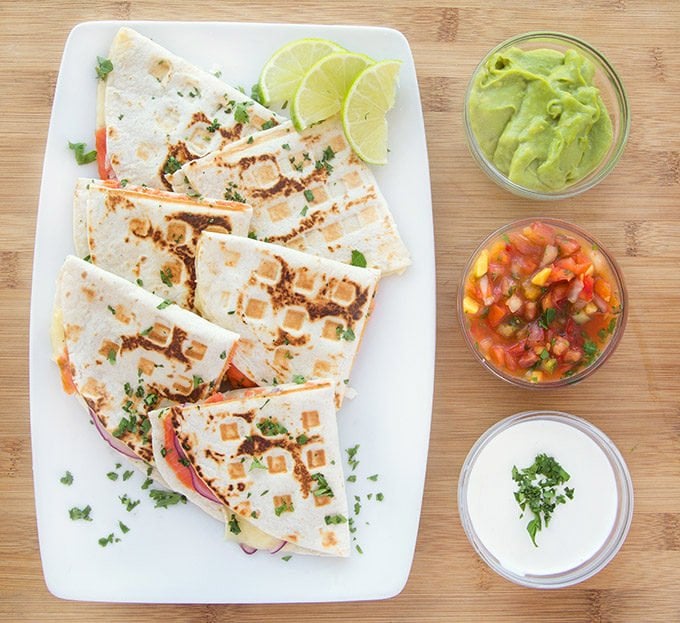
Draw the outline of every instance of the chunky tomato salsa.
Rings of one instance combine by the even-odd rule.
[[[472,338],[482,355],[505,373],[536,383],[549,382],[572,376],[595,361],[614,334],[621,309],[620,295],[607,260],[599,250],[571,233],[541,222],[534,222],[507,232],[480,252],[473,264],[464,286],[463,310]]]

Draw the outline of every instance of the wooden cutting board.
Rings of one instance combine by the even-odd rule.
[[[5,412],[0,421],[0,498],[2,502],[0,552],[0,621],[240,621],[528,621],[680,621],[680,609],[680,215],[680,2],[643,0],[576,0],[569,2],[438,1],[350,2],[269,1],[202,3],[158,1],[27,2],[0,0],[0,168],[6,180],[0,211],[0,364],[0,384]],[[283,21],[384,25],[397,28],[409,39],[416,62],[428,136],[437,256],[438,314],[437,368],[430,454],[418,543],[410,579],[401,595],[386,602],[347,604],[267,606],[148,606],[69,603],[51,597],[44,584],[39,557],[32,486],[28,399],[28,321],[34,229],[44,145],[61,53],[69,29],[88,19],[160,19]],[[472,443],[490,425],[513,412],[538,407],[566,410],[590,420],[614,439],[628,463],[635,485],[635,514],[629,538],[615,560],[595,578],[570,589],[543,592],[516,587],[493,574],[471,550],[457,517],[455,490],[461,464]],[[536,393],[512,388],[484,373],[466,350],[456,323],[454,301],[463,263],[481,237],[516,217],[552,215],[576,222],[605,242],[621,263],[629,289],[630,315],[625,337],[612,359],[590,381],[562,390]],[[558,30],[582,37],[605,53],[620,73],[630,98],[633,122],[628,148],[616,169],[600,186],[575,199],[545,204],[516,198],[495,187],[474,164],[465,146],[461,115],[464,89],[474,66],[491,46],[517,33],[537,29]]]

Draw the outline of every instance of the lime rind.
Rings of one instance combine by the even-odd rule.
[[[301,131],[313,124],[329,118],[339,112],[349,89],[358,75],[367,67],[376,62],[365,54],[346,52],[336,52],[328,55],[317,61],[307,72],[299,84],[291,103],[291,117],[297,130]]]
[[[387,164],[387,136],[388,128],[386,113],[394,106],[398,81],[398,73],[402,61],[388,59],[369,66],[358,75],[349,90],[342,107],[341,114],[343,127],[346,137],[352,148],[361,159],[370,164]]]
[[[332,41],[319,38],[307,38],[292,41],[278,49],[270,58],[262,69],[258,85],[262,98],[262,103],[267,106],[280,106],[291,100],[300,81],[312,65],[325,56],[334,52],[341,52],[346,51],[343,47]]]

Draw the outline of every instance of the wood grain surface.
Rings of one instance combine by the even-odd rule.
[[[623,621],[680,621],[680,313],[680,4],[674,0],[585,0],[550,2],[463,1],[326,2],[257,0],[250,2],[123,1],[39,2],[0,0],[0,169],[4,180],[0,216],[0,383],[4,412],[0,420],[0,617],[4,621],[162,621],[193,622],[290,620],[295,621]],[[438,317],[436,377],[430,453],[418,542],[410,579],[401,595],[389,601],[347,604],[266,606],[151,606],[72,603],[50,596],[42,578],[33,499],[28,394],[28,327],[33,241],[43,155],[55,82],[65,39],[74,24],[92,19],[160,19],[189,20],[313,22],[391,26],[406,34],[415,56],[428,138],[437,257]],[[614,439],[628,463],[635,485],[635,514],[628,540],[614,561],[596,577],[573,588],[548,592],[519,588],[494,575],[474,554],[458,521],[455,490],[461,464],[472,443],[487,427],[513,412],[540,407],[565,410],[587,418]],[[604,241],[620,262],[629,288],[630,313],[627,331],[614,357],[588,381],[573,387],[539,393],[512,388],[483,371],[466,350],[455,317],[454,301],[463,263],[481,237],[511,219],[544,214],[573,220]],[[461,117],[464,88],[475,65],[491,46],[514,34],[535,29],[559,30],[580,36],[604,52],[618,70],[630,96],[633,120],[628,148],[614,172],[596,188],[575,199],[546,204],[516,198],[495,187],[475,165],[465,146]]]

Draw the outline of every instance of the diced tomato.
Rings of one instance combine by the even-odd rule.
[[[555,229],[548,225],[540,222],[534,222],[529,227],[525,227],[522,233],[531,242],[543,246],[552,245],[555,240]]]
[[[74,383],[72,373],[71,374],[70,361],[66,349],[64,348],[63,354],[58,357],[57,362],[60,372],[62,386],[65,393],[70,395],[75,393],[77,389]]]
[[[574,253],[580,250],[581,246],[579,242],[575,239],[564,234],[557,234],[555,240],[558,247],[559,254],[563,257],[572,255]]]
[[[499,366],[503,366],[505,361],[505,351],[503,347],[499,345],[493,345],[490,351],[490,357],[493,362],[494,363]]]
[[[510,243],[521,255],[537,257],[538,256],[542,256],[543,251],[540,245],[534,244],[530,241],[521,233],[517,232],[509,234]]]
[[[228,369],[226,373],[227,378],[231,385],[236,388],[240,388],[257,387],[257,384],[245,375],[232,364]]]
[[[558,307],[567,297],[569,289],[569,283],[560,283],[551,289],[550,299],[551,298],[554,306]]]
[[[507,307],[502,304],[493,304],[489,309],[488,317],[488,322],[490,326],[494,328],[498,326],[505,317],[507,313]]]
[[[164,457],[167,464],[173,471],[182,484],[193,490],[191,472],[191,468],[181,463],[180,458],[175,449],[175,433],[170,416],[166,417],[164,423],[164,445],[166,452]]]
[[[518,361],[519,366],[525,369],[529,368],[537,362],[539,358],[537,354],[533,351],[527,351]]]
[[[579,296],[586,301],[591,301],[593,296],[594,288],[594,283],[593,278],[586,274],[583,278],[583,283],[584,287]]]
[[[517,362],[514,357],[509,350],[505,350],[504,355],[504,359],[505,367],[512,372],[516,371],[518,368]]]
[[[208,404],[218,402],[225,400],[224,394],[220,392],[215,392],[204,401],[204,404]]]
[[[611,298],[611,287],[609,282],[600,277],[594,278],[594,292],[602,298],[605,302],[609,302]]]
[[[106,127],[101,127],[96,130],[95,135],[95,143],[97,155],[98,174],[102,180],[115,179],[115,175],[108,161],[107,154]]]

